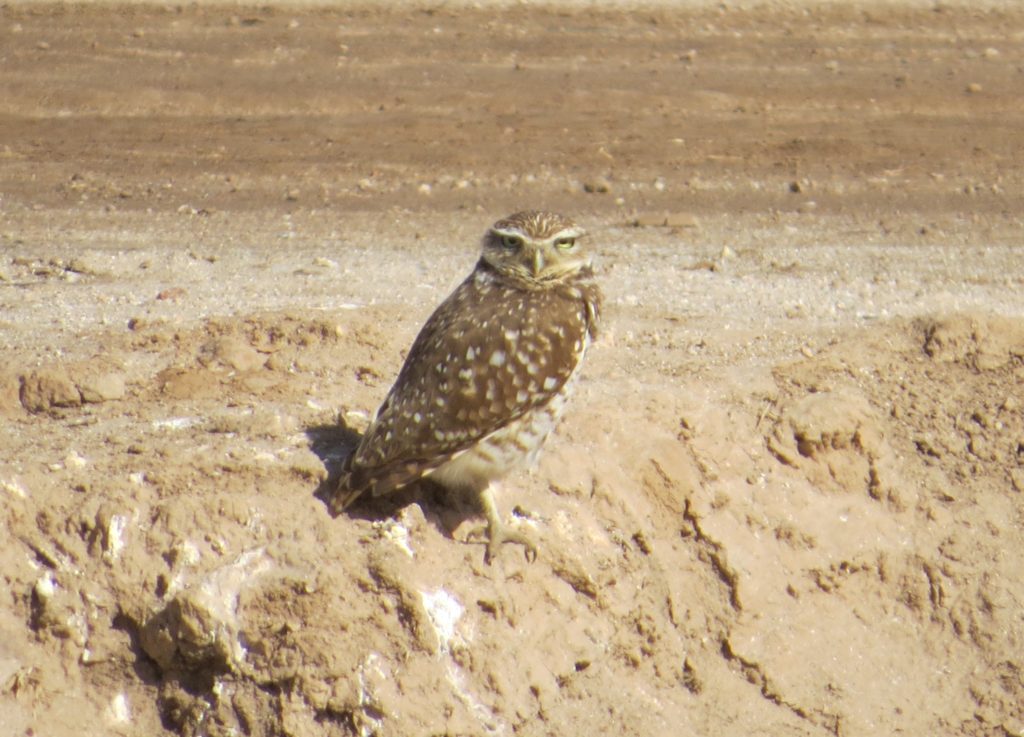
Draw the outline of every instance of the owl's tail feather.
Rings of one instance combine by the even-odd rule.
[[[343,512],[366,492],[375,497],[398,490],[423,477],[435,468],[437,464],[428,464],[418,461],[402,461],[373,469],[344,467],[329,501],[329,507],[332,515],[336,516]]]
[[[342,513],[349,507],[360,497],[367,487],[362,485],[356,486],[352,486],[352,473],[349,471],[344,471],[340,477],[331,494],[329,500],[329,508],[332,515],[336,516]]]

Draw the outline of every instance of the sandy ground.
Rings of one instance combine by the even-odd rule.
[[[449,9],[145,8],[0,5],[0,733],[7,735],[681,735],[1024,735],[1024,254],[1022,250],[1024,11],[878,5],[862,10],[779,4],[744,10]],[[542,542],[532,565],[512,546],[485,566],[477,516],[421,488],[332,520],[317,494],[384,395],[421,321],[472,266],[480,234],[500,215],[537,205],[567,212],[589,227],[607,300],[607,334],[594,348],[569,413],[538,468],[510,479],[499,502]]]

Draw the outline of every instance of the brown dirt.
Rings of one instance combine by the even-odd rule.
[[[744,9],[477,9],[0,5],[0,631],[0,733],[15,735],[564,735],[569,734],[1024,735],[1024,256],[1021,243],[1024,11],[950,4],[837,6],[780,3]],[[333,520],[315,493],[385,393],[420,322],[472,265],[478,236],[492,220],[524,205],[566,210],[590,227],[608,300],[608,334],[594,349],[572,408],[538,468],[511,479],[499,501],[542,541],[541,559],[528,565],[512,547],[486,567],[474,516],[422,491]]]

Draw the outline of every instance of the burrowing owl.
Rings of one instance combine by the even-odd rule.
[[[488,523],[487,561],[491,561],[503,542],[523,543],[530,558],[537,550],[526,536],[503,526],[491,492],[501,478],[521,463],[533,461],[561,415],[586,352],[597,331],[601,294],[594,280],[591,263],[579,241],[586,232],[567,217],[549,212],[525,211],[498,221],[485,234],[477,267],[434,312],[419,333],[394,384],[354,453],[347,462],[330,502],[332,512],[339,513],[366,491],[376,495],[388,493],[426,476],[449,490],[477,494]]]

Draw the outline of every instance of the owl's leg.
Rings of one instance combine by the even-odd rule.
[[[488,537],[485,561],[489,564],[497,555],[503,543],[516,543],[524,546],[524,552],[528,561],[535,561],[537,557],[537,547],[531,538],[521,531],[511,530],[502,522],[493,497],[492,485],[488,485],[479,494],[480,504],[488,522]]]

